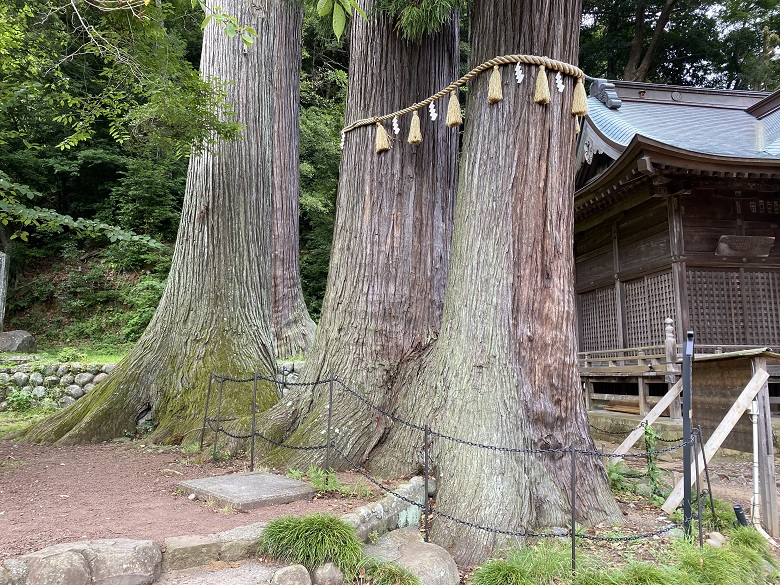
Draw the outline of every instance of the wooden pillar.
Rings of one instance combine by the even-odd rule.
[[[639,415],[643,417],[648,414],[647,401],[649,393],[649,387],[644,377],[640,375],[637,380],[638,382],[639,404]]]
[[[690,326],[688,310],[684,240],[682,214],[682,208],[679,195],[667,197],[667,208],[671,258],[671,269],[673,284],[674,304],[676,313],[676,339],[683,339]]]

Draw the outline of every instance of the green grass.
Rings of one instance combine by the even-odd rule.
[[[371,558],[364,558],[364,559],[358,572],[362,583],[370,583],[370,585],[420,585],[419,579],[407,570],[391,563],[381,561]]]
[[[473,585],[551,585],[563,582],[564,578],[569,578],[571,564],[570,551],[565,544],[557,542],[544,542],[537,546],[510,551],[506,559],[494,559],[474,571],[472,578]]]
[[[759,585],[778,582],[778,573],[771,568],[775,566],[767,541],[751,527],[731,530],[729,543],[719,548],[706,545],[700,549],[697,544],[681,540],[673,543],[663,561],[643,562],[633,559],[623,564],[612,564],[596,550],[588,555],[578,551],[576,575],[571,574],[570,548],[566,543],[544,542],[540,545],[507,551],[505,557],[491,560],[475,570],[470,579],[471,585]]]
[[[355,577],[363,559],[362,549],[352,527],[334,516],[325,514],[315,514],[307,516],[287,516],[271,521],[265,529],[259,544],[259,553],[289,563],[301,564],[311,570],[328,562],[334,563],[350,581]]]
[[[9,411],[0,413],[0,439],[1,439],[12,433],[21,431],[52,413],[52,410],[48,409],[36,408],[21,412]]]

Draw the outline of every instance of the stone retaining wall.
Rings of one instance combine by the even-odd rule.
[[[0,368],[0,412],[8,409],[12,406],[9,400],[9,394],[23,392],[30,395],[33,406],[46,405],[58,408],[68,406],[91,391],[96,385],[105,380],[117,364],[86,364],[71,362],[72,363],[25,364],[8,368]]]

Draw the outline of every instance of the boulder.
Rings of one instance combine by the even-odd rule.
[[[314,570],[313,575],[313,585],[344,585],[345,579],[344,575],[334,563],[327,563]]]
[[[72,385],[75,383],[75,378],[74,374],[66,373],[61,376],[60,380],[60,384],[63,386],[67,386]]]
[[[92,382],[95,376],[88,372],[84,372],[76,375],[74,381],[75,384],[83,387],[84,385]]]
[[[104,364],[101,369],[102,372],[108,374],[112,372],[115,368],[117,364],[115,363],[107,363],[109,364]]]
[[[21,387],[25,386],[28,382],[30,377],[29,374],[19,371],[18,371],[13,374],[12,379],[13,383],[17,386]]]
[[[73,404],[76,402],[76,399],[70,396],[63,396],[59,401],[60,406],[64,408]]]
[[[59,385],[59,381],[60,381],[59,377],[55,376],[56,375],[52,375],[50,376],[46,376],[44,379],[43,385],[47,387],[53,387]]]
[[[108,374],[104,372],[101,372],[96,375],[92,381],[93,384],[98,384],[105,380],[108,376]]]
[[[6,332],[0,333],[0,352],[19,352],[24,353],[35,352],[37,348],[35,339],[28,331],[19,330]]]
[[[43,386],[38,385],[33,388],[32,393],[35,398],[40,400],[41,399],[45,397],[46,393],[46,388]]]
[[[406,569],[419,578],[422,585],[457,585],[460,581],[460,576],[457,565],[447,551],[438,545],[424,542],[417,527],[408,527],[390,532],[380,538],[375,545],[368,545],[363,548],[366,555],[378,559],[392,562]]]
[[[83,387],[83,391],[85,395],[86,394],[93,390],[95,388],[95,384],[93,383],[88,383]]]
[[[302,565],[290,565],[277,570],[274,574],[270,581],[271,585],[311,585],[312,583],[308,570]]]
[[[80,386],[75,384],[71,384],[65,389],[65,393],[69,396],[75,399],[81,398],[84,394],[84,390]]]
[[[33,386],[42,386],[44,382],[44,375],[39,372],[32,372],[29,377],[29,384]]]

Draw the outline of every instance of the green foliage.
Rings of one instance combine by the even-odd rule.
[[[85,360],[87,356],[84,352],[72,347],[64,347],[56,354],[57,361],[62,362],[77,362]]]
[[[682,571],[695,576],[702,585],[762,585],[766,583],[763,565],[763,560],[758,552],[747,548],[728,545],[718,548],[707,546],[702,548],[689,543],[681,542],[676,553],[677,565]]]
[[[506,559],[494,559],[489,561],[475,570],[472,576],[472,585],[552,585],[562,582],[565,577],[570,574],[570,554],[565,545],[558,542],[544,542],[536,546],[510,551]]]
[[[615,493],[624,493],[634,491],[631,482],[626,478],[630,471],[623,461],[619,461],[616,463],[612,460],[607,461],[607,475],[610,485],[611,490]]]
[[[360,575],[360,582],[369,585],[421,585],[420,580],[406,569],[394,564],[386,562],[378,561],[372,558],[364,558],[359,571]]]
[[[775,89],[780,81],[780,65],[776,53],[780,36],[780,13],[778,0],[732,0],[717,4],[708,3],[697,0],[680,0],[674,3],[669,21],[664,28],[656,51],[651,57],[647,82],[748,89]],[[640,42],[643,57],[649,48],[654,28],[665,3],[660,0],[638,3],[628,0],[584,0],[579,63],[589,75],[621,80],[634,41]],[[635,38],[637,9],[643,9],[644,28],[639,28],[640,36]]]
[[[8,394],[5,399],[8,404],[9,409],[16,412],[23,412],[28,410],[32,407],[33,401],[33,397],[32,393],[18,388],[13,388]]]
[[[577,585],[700,585],[695,576],[688,574],[677,568],[647,563],[634,562],[621,567],[590,566],[578,571],[573,583]]]
[[[459,10],[465,12],[469,4],[468,0],[421,0],[417,1],[403,0],[380,0],[376,3],[378,9],[386,12],[396,20],[396,28],[404,39],[416,42],[420,41],[424,35],[438,33],[444,24],[452,19]]]
[[[752,550],[759,554],[765,560],[776,566],[777,562],[773,556],[771,551],[771,547],[765,537],[760,534],[756,529],[750,526],[738,526],[728,531],[729,545],[735,548],[744,548]]]
[[[362,559],[362,548],[356,537],[352,527],[334,516],[323,514],[314,514],[307,516],[287,516],[271,521],[264,530],[259,545],[259,553],[284,562],[301,564],[311,570],[328,562],[333,562],[351,582],[359,569]]]
[[[290,470],[287,475],[292,478],[302,481],[307,481],[321,494],[340,494],[349,497],[370,497],[371,491],[369,487],[359,483],[352,485],[348,485],[341,482],[333,469],[325,470],[311,464],[305,473],[299,470]]]
[[[352,16],[353,11],[358,13],[362,18],[366,19],[367,17],[365,13],[356,0],[318,0],[316,8],[318,16],[322,17],[331,16],[331,19],[333,32],[339,41],[346,27],[347,18]]]

